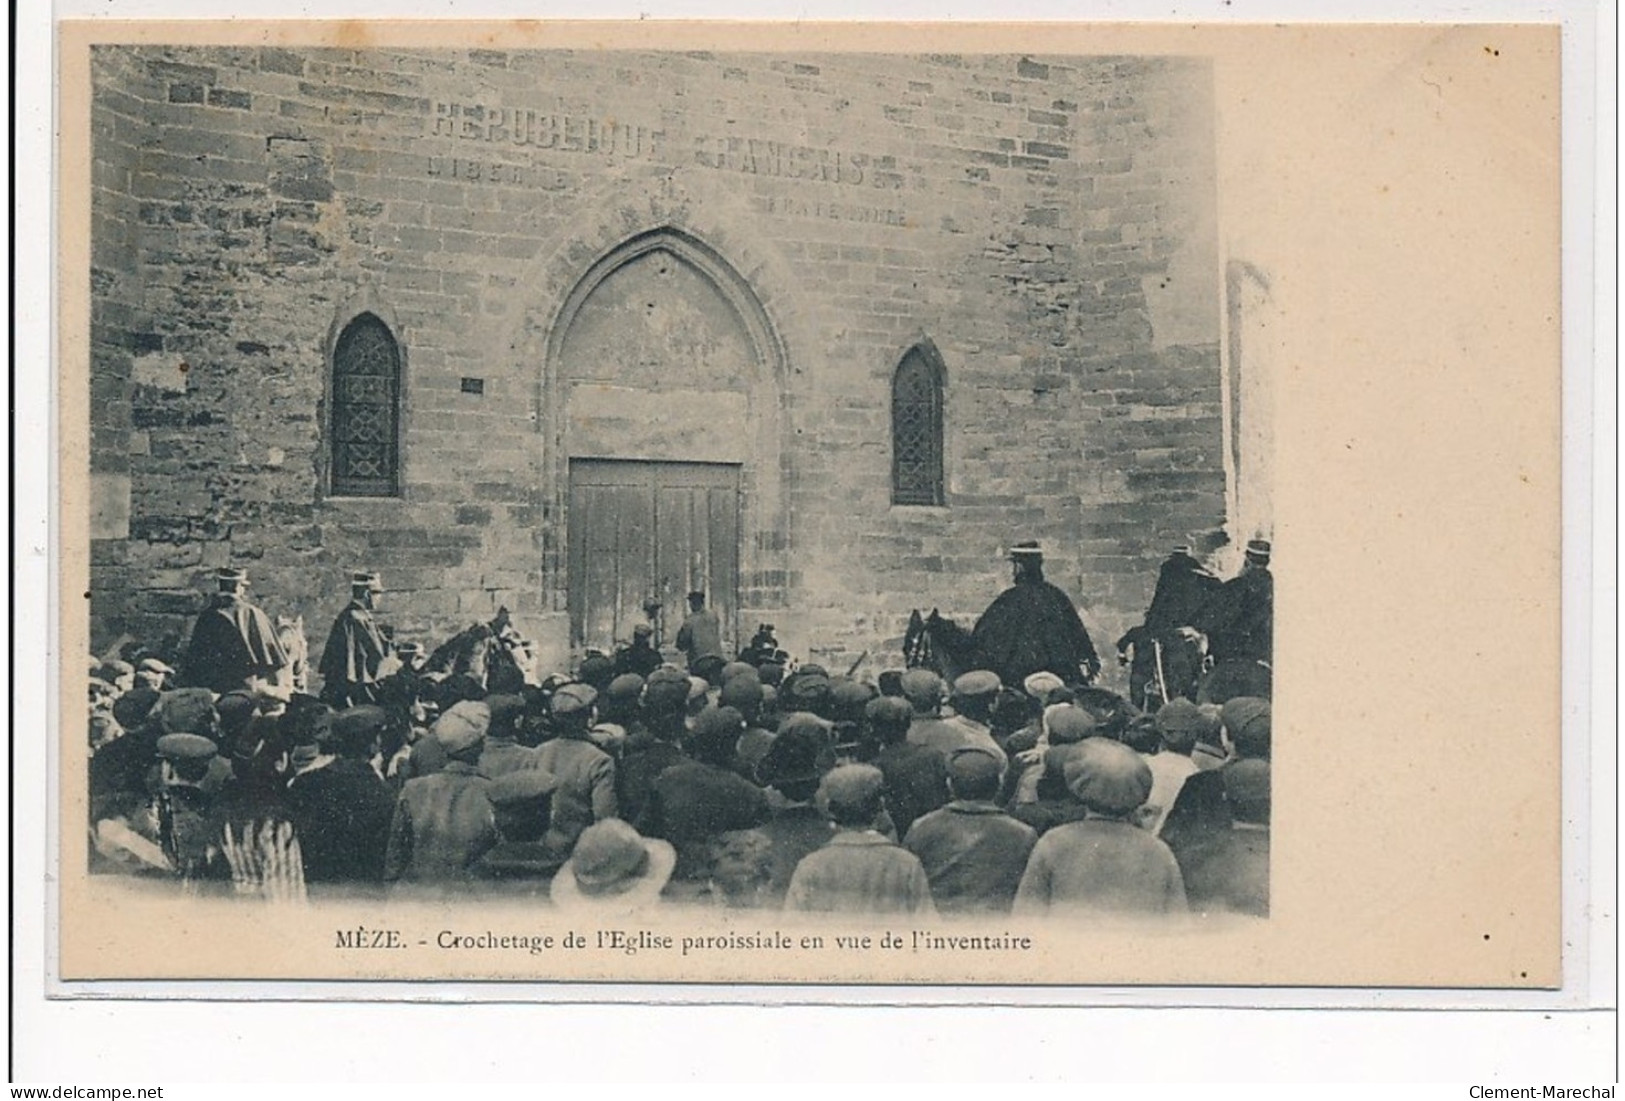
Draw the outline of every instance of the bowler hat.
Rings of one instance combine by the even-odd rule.
[[[604,654],[593,652],[584,657],[579,668],[579,679],[599,689],[606,687],[615,675],[615,667],[613,659]]]
[[[778,733],[755,769],[757,781],[766,786],[777,786],[818,780],[834,766],[834,756],[828,724],[811,714],[796,713],[785,718]]]

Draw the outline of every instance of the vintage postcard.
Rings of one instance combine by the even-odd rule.
[[[1561,986],[1559,29],[1555,26],[764,25],[236,22],[60,24],[60,665],[56,989],[123,980],[483,980],[588,983],[1178,984],[1542,988]]]

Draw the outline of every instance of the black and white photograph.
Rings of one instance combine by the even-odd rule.
[[[1314,622],[1385,595],[1326,568],[1324,526],[1276,522],[1276,506],[1352,486],[1281,458],[1336,441],[1374,479],[1370,410],[1279,418],[1279,391],[1318,371],[1285,336],[1359,303],[1316,301],[1246,231],[1273,216],[1223,166],[1223,51],[1065,39],[1065,48],[913,48],[895,31],[880,48],[552,43],[543,35],[165,34],[82,40],[84,242],[63,271],[86,295],[63,400],[83,403],[82,572],[63,581],[81,632],[64,653],[62,769],[63,978],[450,977],[1034,982],[1175,980],[1294,931],[1271,894],[1334,895],[1349,835],[1315,852],[1374,764],[1341,734],[1422,677],[1446,711],[1483,680],[1396,644],[1382,659],[1301,631],[1277,663],[1275,576],[1282,576],[1283,621]],[[1418,954],[1279,963],[1280,976],[1416,978]],[[1515,987],[1547,980],[1554,956],[1517,955],[1437,964]],[[1491,48],[1433,39],[1442,66],[1489,64]],[[1526,691],[1555,690],[1556,642],[1532,657]],[[1531,493],[1552,493],[1556,452],[1523,464]],[[1557,364],[1534,357],[1511,386],[1555,386]],[[1556,837],[1553,821],[1505,823],[1520,846]],[[1343,545],[1378,519],[1350,492]],[[1539,744],[1510,751],[1556,758],[1556,695]],[[1271,774],[1276,688],[1285,702],[1281,775]],[[1544,396],[1520,405],[1535,436],[1557,405]],[[1526,629],[1557,614],[1538,600],[1508,614]],[[123,908],[170,917],[158,928],[109,921]],[[1477,916],[1446,932],[1482,952]],[[1556,902],[1505,919],[1545,929]],[[1526,31],[1507,50],[1551,46]]]

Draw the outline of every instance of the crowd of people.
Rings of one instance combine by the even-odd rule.
[[[393,641],[372,619],[381,579],[361,572],[323,651],[317,695],[284,686],[282,651],[239,570],[225,570],[177,668],[131,643],[120,658],[91,661],[90,827],[93,872],[174,879],[189,889],[280,900],[367,893],[475,900],[491,896],[597,911],[680,905],[851,914],[1269,914],[1270,702],[1202,687],[1161,700],[1127,698],[1090,683],[1099,663],[1023,674],[977,668],[948,680],[929,668],[891,669],[870,680],[792,661],[765,626],[739,655],[722,655],[714,616],[696,592],[680,638],[686,661],[667,661],[646,626],[613,655],[590,651],[568,675],[527,668],[500,632],[479,637],[481,659],[432,668],[422,647]],[[1267,544],[1249,548],[1249,573],[1267,565]]]

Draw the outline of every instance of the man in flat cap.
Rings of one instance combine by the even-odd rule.
[[[494,813],[487,794],[491,782],[479,773],[477,765],[489,724],[489,710],[482,701],[463,701],[453,706],[437,720],[431,735],[445,753],[446,761],[441,770],[406,781],[396,804],[384,864],[384,880],[421,886],[464,883],[472,878],[475,864],[497,841]]]
[[[499,842],[484,854],[475,867],[475,876],[498,889],[500,894],[538,900],[549,898],[552,880],[567,858],[546,844],[545,836],[549,828],[552,797],[558,786],[555,778],[543,768],[523,768],[507,772],[491,784],[487,794],[493,806]]]
[[[1190,755],[1199,741],[1217,740],[1219,723],[1216,717],[1190,701],[1181,697],[1165,703],[1156,713],[1153,722],[1158,738],[1157,748],[1146,758],[1153,775],[1153,787],[1145,805],[1141,809],[1139,824],[1154,835],[1160,834],[1167,815],[1185,782],[1199,770]]]
[[[533,767],[540,767],[554,776],[558,786],[552,797],[551,824],[547,839],[555,852],[567,857],[582,832],[593,823],[620,815],[616,790],[616,764],[613,758],[592,742],[591,735],[598,693],[591,685],[579,682],[562,685],[553,692],[550,705],[554,737],[536,748]]]
[[[711,680],[717,677],[726,660],[722,646],[720,621],[715,611],[706,607],[706,593],[696,590],[688,594],[690,612],[679,629],[676,641],[678,648],[686,654],[690,673]]]
[[[378,682],[396,672],[400,664],[375,621],[373,613],[383,587],[378,573],[358,570],[351,575],[351,600],[337,618],[329,634],[318,669],[323,678],[322,699],[336,709],[378,702]]]
[[[1270,571],[1271,543],[1262,539],[1248,541],[1241,573],[1218,588],[1201,607],[1193,626],[1208,636],[1210,654],[1216,664],[1228,662],[1272,662],[1273,598],[1273,576]]]
[[[260,684],[274,680],[279,670],[288,665],[288,658],[266,613],[247,600],[248,574],[241,568],[223,567],[214,572],[218,590],[195,623],[183,664],[186,684],[220,693],[241,689],[255,690]]]
[[[1091,680],[1099,672],[1100,662],[1088,633],[1069,595],[1043,577],[1043,554],[1037,542],[1028,541],[1013,546],[1008,554],[1013,567],[1013,586],[998,596],[974,626],[972,636],[984,661],[1008,686],[1017,687],[1034,672],[1049,671],[1068,683]]]
[[[952,682],[950,700],[954,714],[947,718],[949,722],[965,731],[965,746],[982,748],[991,745],[1004,755],[1005,751],[992,731],[992,711],[1003,687],[997,675],[987,670],[975,670],[961,675]]]
[[[1142,758],[1130,748],[1109,738],[1086,738],[1065,758],[1065,781],[1087,809],[1086,819],[1053,827],[1038,840],[1022,877],[1012,912],[1019,916],[1086,911],[1115,915],[1161,915],[1185,912],[1186,901],[1179,867],[1167,846],[1131,820],[1150,792],[1153,776]]]
[[[934,750],[946,758],[960,748],[979,748],[994,756],[1002,766],[1006,763],[1006,755],[993,739],[985,727],[941,715],[941,705],[945,695],[945,686],[936,674],[926,669],[910,669],[904,675],[902,681],[903,694],[913,711],[908,738],[909,743]]]
[[[997,758],[976,747],[953,752],[948,761],[948,782],[953,801],[915,821],[904,839],[904,846],[918,857],[926,873],[935,905],[941,913],[1008,913],[1029,856],[1038,838],[1036,831],[1007,814],[995,802],[1003,780],[1003,766]]]
[[[838,832],[831,840],[801,860],[790,881],[784,904],[785,912],[812,912],[868,915],[899,914],[927,917],[935,915],[928,879],[917,857],[875,829],[884,809],[884,778],[878,767],[856,764],[838,767],[825,776],[819,795]]]

